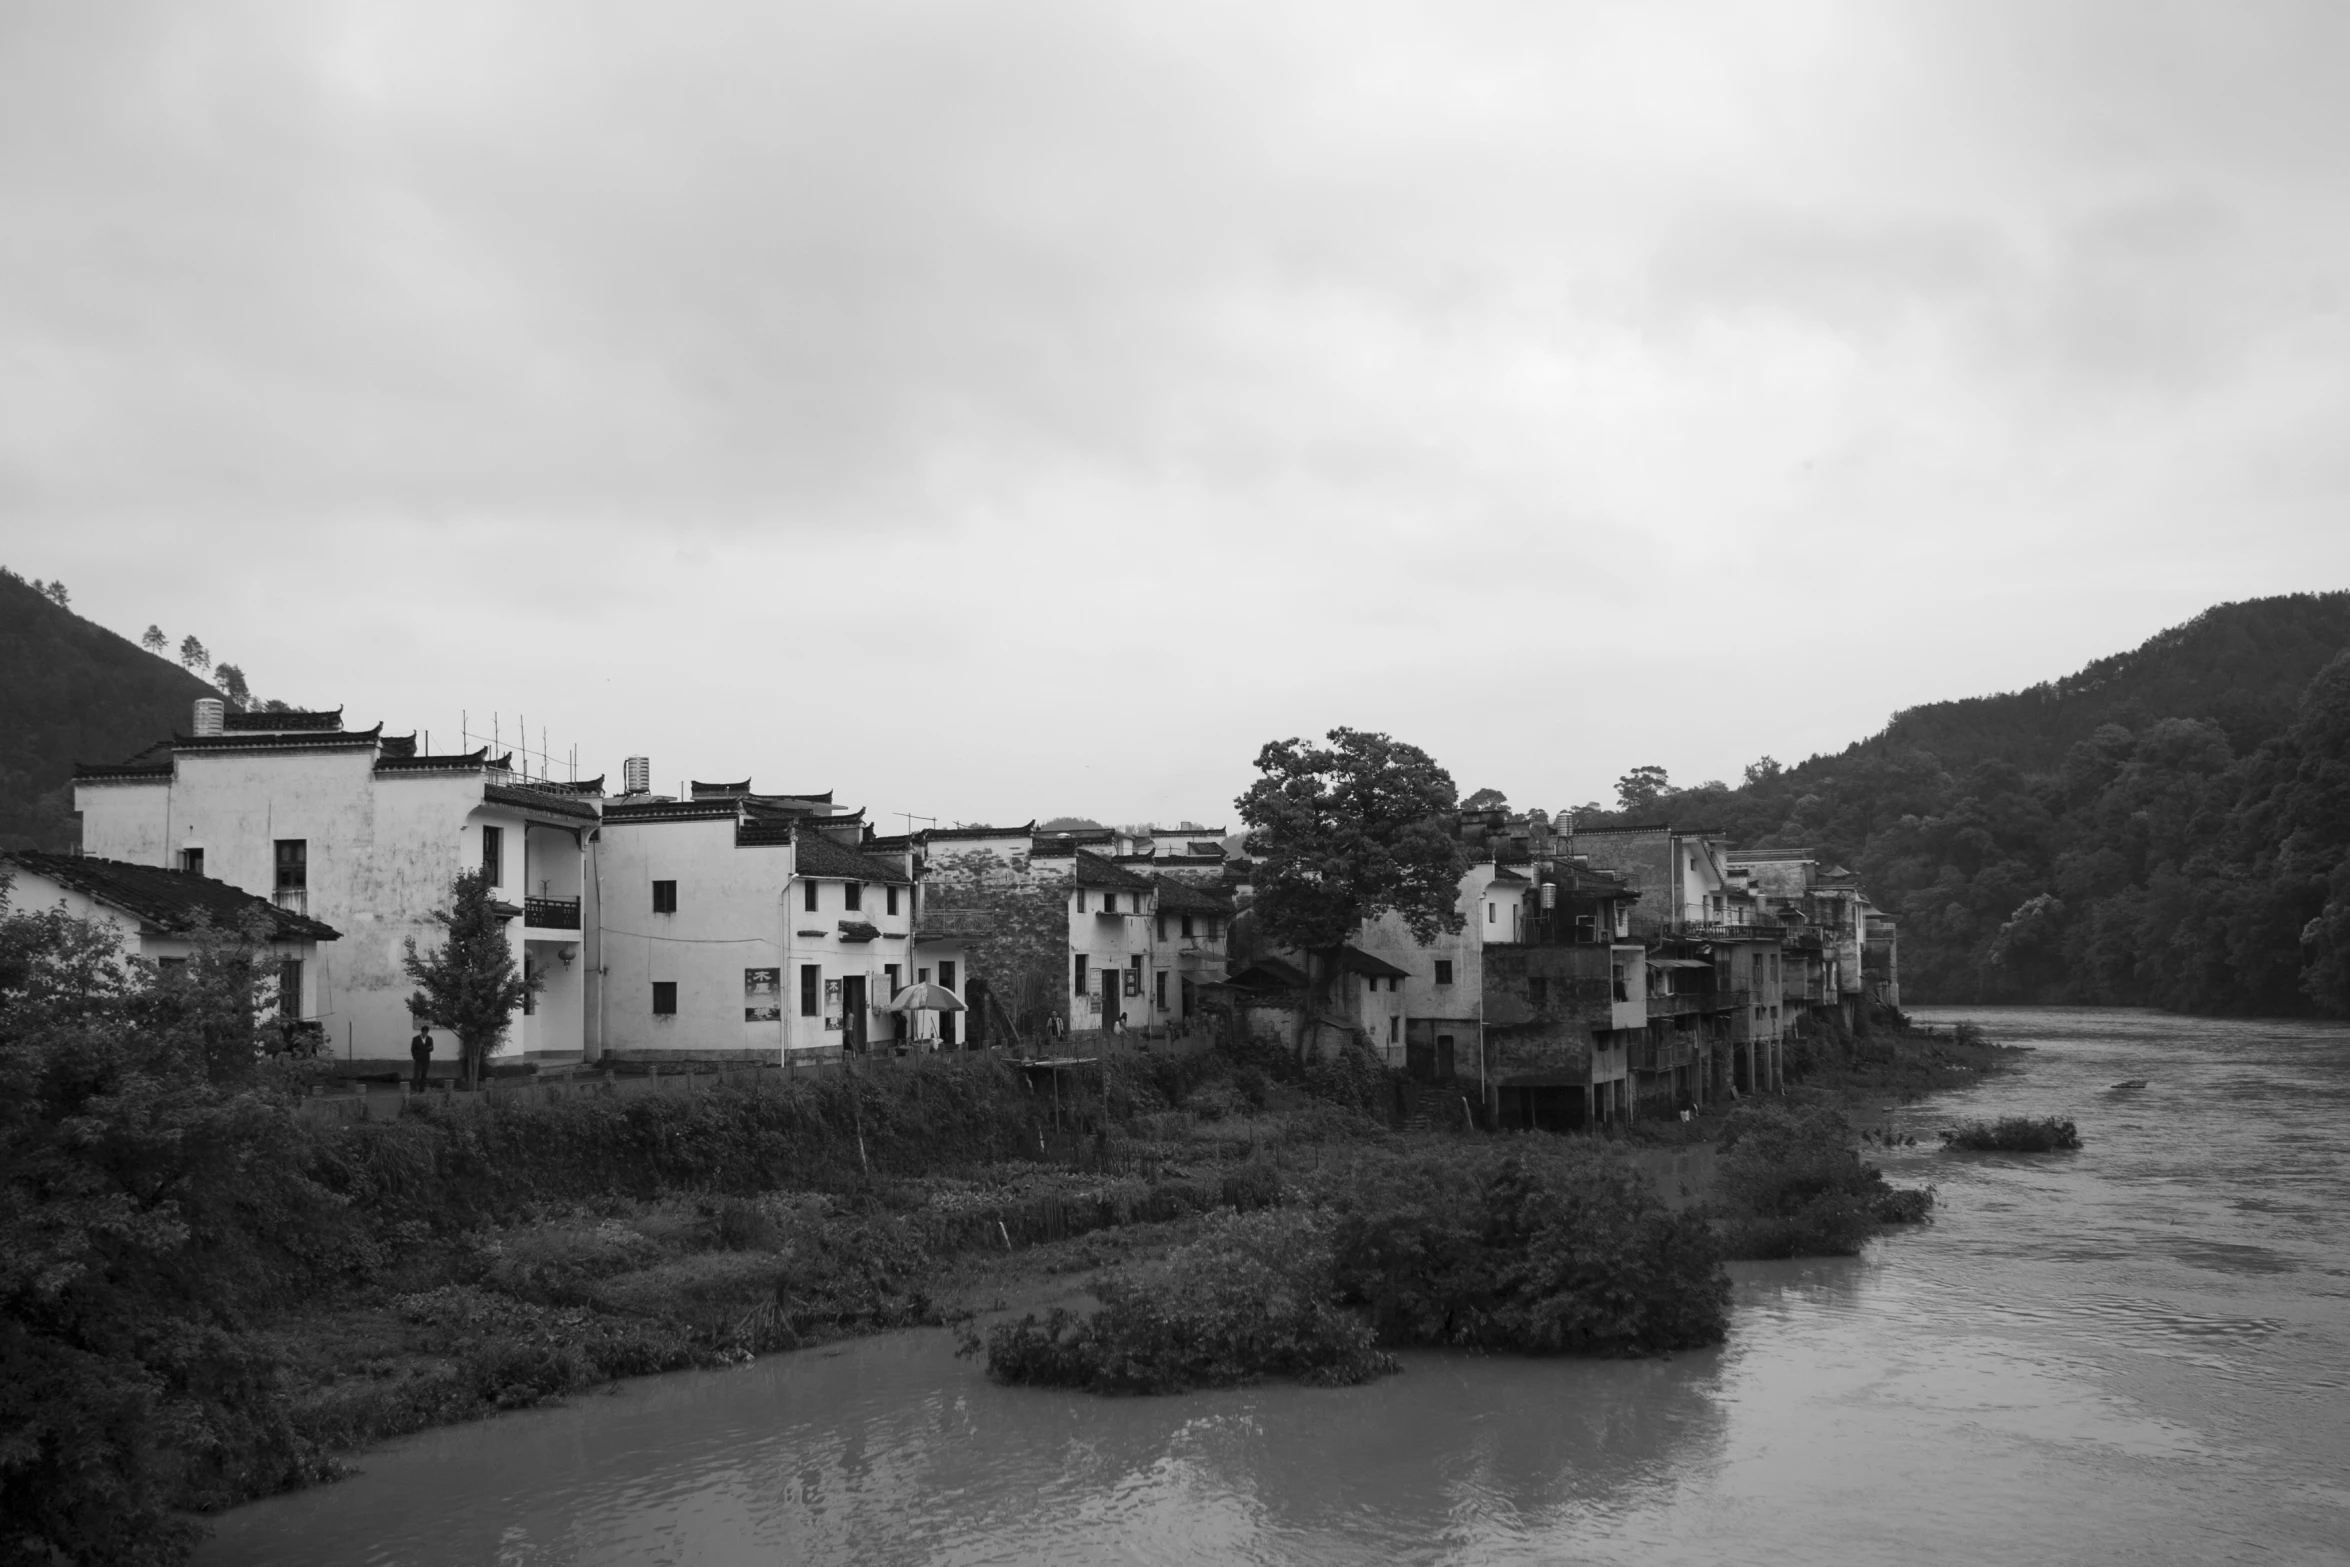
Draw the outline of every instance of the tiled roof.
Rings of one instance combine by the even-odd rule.
[[[343,708],[331,710],[228,711],[223,714],[223,728],[226,733],[275,733],[313,731],[341,731]]]
[[[801,830],[795,838],[795,873],[816,878],[883,883],[909,884],[910,878],[899,868],[846,847],[816,830]]]
[[[751,780],[747,778],[737,783],[711,783],[693,779],[690,784],[690,794],[697,799],[718,796],[737,796],[746,795],[750,792]]]
[[[381,723],[365,731],[341,731],[306,730],[278,733],[227,733],[217,736],[174,735],[172,745],[174,750],[199,752],[286,749],[346,749],[378,746]]]
[[[1075,852],[1075,870],[1077,885],[1081,887],[1120,890],[1152,891],[1156,884],[1150,879],[1130,871],[1102,856],[1082,849]]]
[[[1402,979],[1410,976],[1408,971],[1350,944],[1341,947],[1340,960],[1342,968],[1368,977]]]
[[[1506,866],[1497,866],[1494,878],[1495,883],[1528,883],[1528,877]]]
[[[927,840],[967,838],[975,839],[1026,836],[1033,836],[1036,822],[1032,819],[1029,823],[1016,827],[995,827],[980,825],[925,829],[919,836]]]
[[[90,764],[75,762],[74,777],[77,781],[168,781],[173,775],[173,764],[166,761],[159,763]]]
[[[484,786],[484,802],[547,813],[592,822],[599,820],[599,812],[594,805],[567,792],[556,792],[532,786],[508,785],[489,783]]]
[[[738,802],[730,798],[698,801],[656,800],[631,800],[624,797],[605,806],[601,817],[606,824],[646,823],[664,821],[720,820],[737,819],[741,813]]]
[[[484,767],[486,760],[486,746],[467,753],[417,754],[379,754],[374,770],[382,773],[476,770]]]
[[[1158,895],[1157,911],[1163,914],[1204,914],[1214,916],[1230,916],[1234,911],[1234,905],[1229,898],[1162,873],[1154,879]]]
[[[323,923],[277,907],[273,903],[212,878],[114,860],[25,851],[0,854],[0,860],[82,893],[96,901],[129,914],[170,934],[185,934],[202,924],[231,932],[256,915],[265,922],[274,940],[339,940],[339,932]]]

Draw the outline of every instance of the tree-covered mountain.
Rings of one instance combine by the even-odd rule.
[[[81,617],[37,586],[9,572],[0,574],[0,754],[0,846],[68,850],[75,846],[70,780],[74,761],[119,760],[176,731],[186,732],[194,699],[223,693],[187,669]]]
[[[1859,871],[1874,900],[1900,918],[1904,999],[2154,1004],[2191,1011],[2350,1016],[2350,653],[2350,593],[2334,592],[2226,604],[2063,680],[2016,693],[1910,709],[1843,753],[1783,769],[1764,758],[1740,785],[1671,790],[1647,769],[1627,775],[1620,809],[1577,812],[1586,826],[1652,819],[1719,829],[1740,846],[1811,847]]]

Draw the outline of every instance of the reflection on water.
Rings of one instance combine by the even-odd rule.
[[[654,1379],[574,1404],[421,1437],[368,1456],[361,1478],[228,1514],[204,1560],[217,1563],[1396,1562],[1753,1562],[2350,1560],[2350,1223],[2350,1030],[2086,1011],[1983,1011],[1999,1037],[2038,1046],[2027,1073],[1881,1118],[1922,1145],[1879,1156],[1895,1179],[1937,1183],[1941,1220],[1852,1260],[1740,1265],[1734,1335],[1724,1349],[1666,1360],[1594,1364],[1416,1354],[1403,1375],[1352,1391],[1272,1387],[1168,1399],[1104,1400],[993,1387],[937,1333],[898,1335],[722,1372]],[[2088,1143],[2079,1155],[1946,1155],[1931,1134],[1953,1116],[2028,1112],[2072,1115]]]

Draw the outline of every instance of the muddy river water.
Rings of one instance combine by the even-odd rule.
[[[721,1371],[648,1379],[603,1396],[414,1438],[365,1455],[358,1478],[224,1514],[203,1563],[553,1564],[1582,1562],[1677,1563],[2350,1562],[2350,1028],[2201,1020],[2125,1011],[1951,1009],[1921,1013],[1930,1022],[1977,1015],[2004,1041],[2036,1047],[2024,1070],[1881,1118],[1922,1141],[1882,1161],[1893,1178],[1938,1186],[1939,1221],[1847,1260],[1734,1265],[1737,1310],[1726,1346],[1669,1360],[1605,1363],[1412,1354],[1403,1374],[1351,1391],[1268,1387],[1174,1398],[1114,1400],[994,1387],[936,1331],[896,1335]],[[2023,1157],[1943,1154],[1931,1132],[1958,1115],[2071,1115],[2088,1141],[2081,1154]]]

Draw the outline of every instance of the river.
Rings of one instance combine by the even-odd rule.
[[[2350,1562],[2350,1028],[2200,1020],[2128,1010],[1921,1009],[1924,1022],[1976,1016],[2002,1041],[2034,1047],[2025,1069],[1881,1118],[1921,1143],[1880,1160],[1894,1179],[1938,1186],[1938,1222],[1872,1245],[1861,1259],[1735,1265],[1735,1326],[1721,1349],[1655,1361],[1595,1362],[1409,1354],[1403,1374],[1347,1391],[1275,1386],[1172,1398],[1114,1400],[993,1386],[936,1331],[893,1335],[716,1372],[648,1379],[563,1406],[427,1434],[366,1454],[356,1479],[223,1514],[204,1564],[1001,1563],[1673,1563]],[[2029,1112],[2077,1119],[2085,1151],[2036,1157],[1944,1154],[1932,1132],[1957,1117]]]

